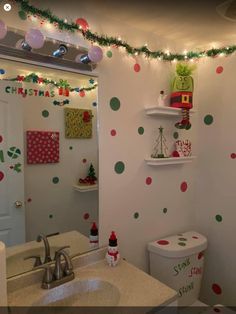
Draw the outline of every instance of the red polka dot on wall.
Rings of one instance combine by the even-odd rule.
[[[230,157],[233,159],[235,159],[236,158],[236,154],[235,153],[231,153]]]
[[[83,217],[85,219],[83,220],[88,220],[90,216],[89,213],[85,213]]]
[[[224,68],[222,66],[218,66],[216,69],[216,73],[219,74],[221,74],[223,72]]]
[[[1,170],[0,172],[0,180],[1,182],[4,178],[4,174]]]
[[[218,284],[214,283],[213,285],[212,283],[212,289],[214,293],[218,295],[222,294],[222,290],[220,286]]]
[[[187,182],[183,181],[185,182],[182,182],[180,188],[182,192],[186,192],[188,187]]]
[[[88,162],[87,161],[87,159],[85,158],[81,161],[84,163]]]
[[[137,62],[134,66],[134,71],[136,72],[140,72],[141,68],[139,64]]]
[[[112,129],[110,133],[111,135],[112,136],[116,136],[117,133],[115,129]]]
[[[0,144],[3,140],[3,138],[0,134]]]
[[[146,184],[149,185],[152,183],[152,178],[151,177],[147,177],[146,180]]]

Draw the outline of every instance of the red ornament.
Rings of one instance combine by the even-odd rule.
[[[43,82],[43,78],[38,78],[38,83],[42,84]]]
[[[179,153],[177,152],[179,151],[175,151],[172,153],[172,157],[180,157]]]
[[[19,74],[17,77],[17,81],[21,82],[24,81],[25,76],[24,78],[24,76],[19,76]]]
[[[80,26],[81,26],[82,30],[85,32],[89,29],[89,25],[87,21],[86,20],[82,18],[78,18],[76,21],[76,24]]]
[[[59,94],[60,96],[64,96],[69,97],[69,89],[67,88],[60,87],[59,90]]]
[[[80,97],[84,97],[85,95],[85,91],[83,90],[79,92]]]

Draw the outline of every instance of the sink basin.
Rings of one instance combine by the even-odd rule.
[[[110,283],[99,279],[87,279],[85,280],[80,280],[71,282],[57,287],[51,290],[47,291],[46,295],[35,302],[32,306],[61,306],[59,307],[68,306],[115,306],[118,304],[120,297],[120,293],[117,287]]]
[[[40,255],[43,262],[44,258],[44,247],[37,247],[39,248],[35,248],[22,251],[7,257],[7,278],[17,275],[17,274],[26,272],[32,270],[34,266],[35,259],[32,259],[24,260],[26,257],[34,255]],[[61,247],[51,247],[50,250],[52,259],[54,257],[55,251],[59,249]]]

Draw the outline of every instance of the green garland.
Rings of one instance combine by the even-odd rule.
[[[60,79],[59,82],[58,82],[41,77],[34,73],[30,73],[30,74],[26,76],[22,76],[18,75],[17,77],[9,79],[5,79],[3,80],[13,81],[24,82],[33,83],[37,83],[47,85],[51,84],[52,85],[58,88],[63,88],[67,89],[72,92],[77,91],[75,92],[89,91],[93,90],[98,87],[96,86],[99,84],[92,79],[89,80],[89,83],[92,85],[88,87],[71,87],[67,80],[64,80]]]
[[[105,35],[99,35],[90,31],[91,30],[83,31],[80,26],[73,22],[69,23],[62,19],[52,14],[50,10],[42,10],[30,5],[28,0],[15,0],[15,2],[19,4],[21,8],[19,15],[21,19],[26,19],[28,15],[32,15],[41,19],[47,21],[57,27],[61,30],[70,32],[74,32],[78,31],[81,32],[85,39],[98,44],[101,46],[109,47],[110,46],[123,47],[129,55],[139,55],[143,54],[148,58],[164,60],[165,61],[187,61],[195,59],[199,59],[203,57],[214,57],[218,56],[222,54],[226,55],[230,55],[236,51],[236,45],[231,45],[219,48],[220,49],[213,48],[213,49],[198,51],[190,51],[185,54],[178,53],[174,54],[165,52],[161,50],[153,51],[149,50],[147,46],[145,45],[137,48],[133,47],[126,42],[119,39],[115,37],[109,37]]]

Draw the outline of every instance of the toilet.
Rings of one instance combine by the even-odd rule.
[[[202,235],[193,231],[187,232],[171,236],[158,240],[152,242],[148,244],[148,248],[150,259],[150,274],[154,277],[167,285],[177,291],[178,295],[178,306],[194,306],[195,301],[199,305],[198,297],[199,297],[204,264],[204,252],[207,247],[207,239]],[[200,306],[203,306],[202,302]]]
[[[215,313],[217,308],[222,313],[234,313],[233,311],[221,305],[210,307],[198,300],[200,292],[202,278],[204,265],[204,253],[207,247],[207,241],[206,237],[194,231],[189,231],[157,240],[149,243],[148,246],[150,265],[150,274],[157,279],[178,292],[178,306],[182,307],[193,306],[201,308],[203,313]]]

